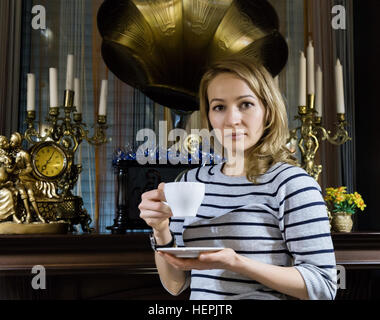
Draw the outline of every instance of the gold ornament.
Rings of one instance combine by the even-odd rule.
[[[33,169],[38,177],[43,179],[50,180],[54,180],[61,176],[67,168],[67,156],[64,150],[59,145],[54,142],[44,142],[34,146],[31,151]]]
[[[344,212],[335,212],[337,213],[333,213],[332,222],[332,227],[334,231],[339,232],[351,232],[353,226],[352,215],[348,213]]]
[[[321,125],[322,121],[322,118],[316,115],[316,111],[314,107],[314,95],[310,94],[309,93],[307,106],[299,106],[298,114],[295,118],[301,122],[301,125],[297,128],[290,131],[290,136],[288,140],[288,144],[292,141],[298,141],[298,145],[301,153],[302,161],[302,168],[304,168],[306,172],[316,180],[318,180],[319,176],[322,171],[322,165],[315,164],[315,157],[320,145],[320,141],[328,140],[326,141],[337,146],[341,145],[351,140],[346,129],[347,123],[346,123],[344,114],[337,114],[338,122],[336,125],[336,131],[333,135],[331,131],[327,130]],[[297,132],[299,132],[300,138],[298,139]]]
[[[50,108],[47,120],[50,124],[43,135],[35,129],[34,124],[36,113],[32,111],[27,111],[27,120],[28,128],[23,136],[19,133],[13,133],[9,142],[6,137],[0,135],[0,234],[64,233],[75,230],[75,225],[80,224],[83,232],[91,232],[90,224],[91,218],[83,207],[83,201],[81,197],[73,195],[72,191],[82,170],[82,165],[74,163],[74,155],[80,143],[85,140],[94,145],[99,145],[106,142],[106,117],[98,116],[98,124],[95,128],[94,136],[90,138],[79,113],[74,116],[74,124],[72,120],[72,114],[76,109],[73,104],[74,91],[65,90],[64,106]],[[21,148],[24,138],[31,147],[27,150]],[[59,115],[62,108],[64,112],[64,119]]]

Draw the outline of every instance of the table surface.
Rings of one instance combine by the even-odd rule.
[[[148,233],[136,232],[130,232],[124,235],[98,234],[37,235],[0,235],[0,274],[5,274],[29,272],[34,265],[41,265],[53,272],[61,274],[66,273],[113,272],[117,271],[127,273],[156,273],[153,253],[150,245]],[[350,268],[365,268],[380,269],[380,232],[354,232],[350,233],[331,233],[334,245],[337,264]]]

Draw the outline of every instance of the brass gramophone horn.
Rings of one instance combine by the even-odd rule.
[[[262,63],[270,71],[273,76],[278,74],[286,64],[288,56],[288,46],[278,31],[279,25],[277,14],[271,5],[265,0],[220,0],[216,1],[200,0],[106,0],[98,11],[98,28],[103,39],[102,48],[103,59],[110,70],[122,81],[140,90],[157,103],[175,109],[190,111],[199,109],[197,95],[200,79],[207,66],[215,60],[237,54],[243,54]]]

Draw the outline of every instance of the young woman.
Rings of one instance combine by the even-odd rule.
[[[177,258],[173,255],[155,252],[155,260],[162,284],[174,296],[191,286],[191,299],[286,299],[290,298],[309,299],[334,299],[336,292],[336,264],[326,208],[319,184],[297,165],[285,145],[288,132],[286,109],[280,93],[271,76],[264,67],[242,59],[220,61],[212,66],[203,76],[200,86],[200,108],[205,125],[210,129],[220,130],[223,134],[220,141],[227,150],[229,160],[221,164],[201,167],[187,172],[181,180],[201,182],[206,185],[205,197],[196,217],[171,220],[171,210],[164,202],[163,183],[155,190],[144,193],[139,208],[141,212],[140,216],[153,228],[154,241],[160,246],[224,247],[222,251],[202,253],[198,258],[190,259]]]

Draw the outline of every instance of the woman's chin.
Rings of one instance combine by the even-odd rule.
[[[233,156],[242,155],[246,154],[244,153],[249,149],[242,147],[243,148],[236,147],[238,148],[234,148],[228,149],[227,154],[229,154]]]

